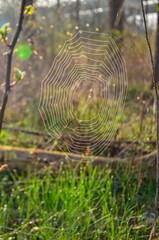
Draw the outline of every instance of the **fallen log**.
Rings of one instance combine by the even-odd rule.
[[[32,131],[24,129],[12,127],[6,126],[5,125],[1,128],[4,130],[8,130],[13,131],[20,133],[20,132],[23,133],[33,135],[40,137],[43,137],[50,138],[50,135],[46,133],[37,131]]]
[[[17,169],[25,170],[29,164],[33,167],[36,166],[39,168],[44,166],[49,165],[53,167],[57,167],[62,163],[67,163],[70,161],[76,163],[74,164],[81,162],[79,161],[86,162],[91,162],[92,165],[101,165],[112,164],[110,165],[114,167],[118,164],[116,163],[125,164],[131,161],[132,165],[136,165],[142,163],[142,165],[146,167],[150,167],[154,168],[155,167],[156,157],[156,151],[153,152],[147,155],[141,157],[137,157],[133,160],[129,160],[125,158],[111,157],[89,156],[82,155],[69,153],[55,152],[50,152],[45,150],[37,149],[30,149],[14,147],[6,146],[0,146],[0,163],[1,165],[7,163],[10,169],[19,168]]]
[[[93,156],[88,156],[69,153],[56,152],[52,152],[44,150],[39,149],[23,148],[4,146],[0,146],[0,160],[1,164],[7,163],[9,167],[13,168],[15,167],[19,167],[26,166],[26,164],[29,164],[34,165],[38,162],[39,166],[49,164],[56,164],[68,162],[70,160],[75,162],[84,161],[88,162],[89,161],[93,162],[93,164],[112,163],[119,161],[119,158],[109,158]],[[128,161],[125,159],[120,159],[121,162],[125,163]]]

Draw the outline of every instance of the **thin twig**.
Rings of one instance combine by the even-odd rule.
[[[157,81],[155,71],[155,69],[153,57],[151,45],[149,39],[147,24],[145,15],[145,11],[144,7],[143,0],[141,0],[141,5],[143,16],[144,23],[145,29],[145,33],[146,39],[148,46],[150,54],[151,64],[152,65],[153,81],[155,91],[156,99],[157,119],[157,124],[156,128],[157,134],[156,132],[157,138],[157,154],[156,171],[156,188],[155,205],[155,216],[154,225],[151,232],[150,237],[149,239],[151,240],[152,238],[156,233],[157,222],[158,212],[158,202],[159,184],[159,98],[157,86]]]
[[[3,99],[2,106],[0,113],[0,133],[2,129],[2,125],[5,111],[8,99],[8,98],[10,91],[10,80],[11,76],[12,60],[13,52],[18,39],[21,31],[22,30],[22,26],[24,18],[24,13],[25,7],[27,0],[22,0],[21,9],[18,26],[15,35],[11,44],[9,47],[9,51],[7,65],[6,74],[5,87],[5,91]]]
[[[24,133],[29,135],[33,135],[37,136],[42,137],[50,138],[50,135],[46,133],[37,131],[33,131],[19,128],[6,126],[5,125],[1,128],[4,130],[8,130],[18,132]]]

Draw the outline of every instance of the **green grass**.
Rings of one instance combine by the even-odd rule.
[[[84,240],[102,239],[111,240],[131,240],[147,239],[150,232],[150,226],[144,217],[152,210],[154,194],[155,190],[153,180],[144,179],[140,187],[138,184],[138,174],[131,174],[129,167],[122,169],[119,166],[113,173],[108,167],[100,168],[90,166],[87,167],[81,164],[75,169],[68,164],[67,169],[61,166],[60,170],[56,172],[48,169],[40,174],[37,172],[31,173],[28,169],[27,173],[20,175],[16,172],[5,172],[1,174],[0,189],[1,198],[0,199],[0,239],[30,239],[32,240],[37,239]]]

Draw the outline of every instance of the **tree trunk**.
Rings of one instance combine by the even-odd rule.
[[[27,0],[26,5],[26,6],[33,5],[33,0]]]
[[[80,22],[80,0],[77,0],[76,5],[76,19],[78,25]]]
[[[110,29],[115,29],[120,31],[121,32],[123,31],[124,25],[124,0],[110,0],[109,5],[110,3]]]
[[[57,0],[57,4],[56,13],[59,14],[60,2],[60,0]]]
[[[158,9],[157,15],[158,13],[157,26],[156,41],[155,58],[155,78],[159,84],[159,11]],[[159,4],[158,7],[159,8]]]

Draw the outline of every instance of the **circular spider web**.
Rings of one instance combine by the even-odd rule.
[[[115,41],[110,35],[80,31],[73,37],[65,42],[60,52],[55,59],[51,68],[48,74],[42,82],[41,91],[41,96],[39,108],[46,130],[54,141],[58,139],[58,147],[68,152],[99,155],[109,146],[116,132],[118,120],[123,110],[127,87],[127,75],[125,62]]]

